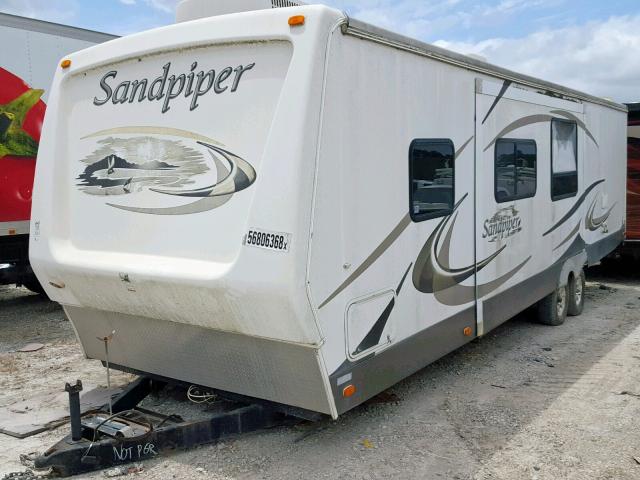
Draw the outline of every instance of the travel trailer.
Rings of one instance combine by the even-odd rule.
[[[334,418],[449,352],[484,334],[536,302],[541,322],[556,325],[583,310],[584,269],[617,247],[624,233],[627,107],[382,30],[324,6],[288,6],[256,1],[213,3],[193,0],[178,5],[178,23],[94,46],[66,57],[56,72],[36,171],[30,260],[48,295],[63,305],[88,358],[106,360],[103,338],[114,332],[108,351],[111,367],[193,384],[326,414]]]
[[[94,44],[115,38],[114,36],[22,17],[0,13],[0,41],[6,48],[0,49],[0,284],[20,283],[35,291],[42,292],[41,288],[29,265],[28,256],[30,210],[36,158],[48,92],[60,57],[71,52],[89,47]]]

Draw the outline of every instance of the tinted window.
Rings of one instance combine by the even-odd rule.
[[[536,145],[533,140],[521,140],[501,139],[496,142],[495,153],[495,198],[498,203],[532,197],[536,194],[537,157]]]
[[[577,124],[573,122],[557,119],[553,119],[551,123],[551,141],[552,173],[551,191],[552,199],[556,200],[573,196],[577,193],[578,188],[577,161]]]
[[[411,143],[409,155],[410,191],[410,210],[411,218],[415,221],[419,221],[449,214],[453,208],[454,200],[454,146],[450,140],[437,140],[417,139]]]

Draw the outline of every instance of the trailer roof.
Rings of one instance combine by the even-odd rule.
[[[544,90],[553,96],[561,95],[586,101],[626,112],[627,106],[612,101],[575,90],[550,82],[509,70],[469,56],[464,55],[401,35],[349,17],[345,15],[348,19],[342,26],[343,33],[380,43],[402,50],[411,52],[440,61],[481,73],[490,75],[515,82],[519,84]]]
[[[100,32],[64,25],[40,20],[3,13],[0,13],[0,25],[13,28],[72,38],[96,43],[100,43],[118,38],[118,36]]]

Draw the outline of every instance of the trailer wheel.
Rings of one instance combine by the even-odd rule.
[[[569,283],[567,292],[568,296],[568,307],[567,311],[568,315],[575,316],[579,315],[583,312],[584,302],[585,275],[583,270],[582,269],[577,277],[573,277]]]
[[[566,286],[559,287],[538,303],[537,319],[539,323],[547,325],[556,326],[563,324],[566,318],[568,307],[568,287]]]

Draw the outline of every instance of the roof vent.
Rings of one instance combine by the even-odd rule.
[[[248,11],[276,8],[293,7],[303,5],[302,2],[287,0],[183,0],[176,6],[176,22],[183,22],[208,17]]]

